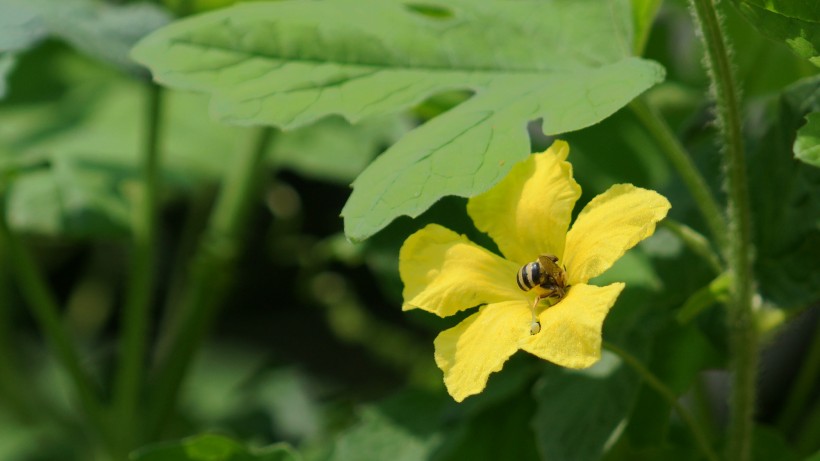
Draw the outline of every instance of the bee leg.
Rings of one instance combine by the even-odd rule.
[[[534,335],[540,332],[541,326],[537,319],[535,312],[536,307],[541,298],[540,297],[536,297],[531,307],[531,316],[532,314],[530,329],[530,335]]]

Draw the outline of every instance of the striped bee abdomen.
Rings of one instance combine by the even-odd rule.
[[[545,274],[543,274],[541,266],[538,260],[525,265],[518,271],[517,282],[520,289],[524,291],[528,291],[543,283]]]

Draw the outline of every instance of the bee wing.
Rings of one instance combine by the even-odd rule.
[[[539,255],[538,261],[545,273],[549,275],[556,284],[561,285],[564,283],[564,270],[557,264],[558,258],[551,254]]]

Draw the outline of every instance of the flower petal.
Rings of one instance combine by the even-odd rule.
[[[400,250],[399,261],[399,271],[404,286],[403,295],[404,299],[403,310],[419,308],[443,317],[451,315],[459,311],[484,304],[515,299],[523,299],[525,295],[516,285],[517,266],[471,242],[467,238],[439,225],[431,224],[408,237]]]
[[[541,327],[540,332],[525,339],[520,348],[543,359],[564,367],[577,369],[589,367],[600,359],[603,321],[624,287],[624,283],[614,283],[604,287],[582,284],[572,286],[565,298],[552,307],[546,307],[538,316]]]
[[[487,305],[454,327],[440,333],[434,341],[436,363],[444,373],[444,381],[448,391],[455,400],[460,402],[465,398],[483,391],[491,373],[499,371],[508,358],[518,350],[520,341],[529,336],[531,317],[528,305],[525,301],[519,300]]]
[[[565,161],[569,153],[568,143],[556,140],[551,147],[543,153],[531,155],[528,159],[513,166],[507,177],[488,191],[469,200],[467,209],[477,228],[491,236],[504,256],[508,259],[522,265],[535,260],[540,254],[551,253],[561,258],[564,252],[564,244],[573,206],[581,194],[580,186],[573,180],[571,164]]]
[[[629,249],[654,233],[656,223],[665,217],[671,206],[667,199],[654,191],[638,188],[630,184],[618,184],[592,199],[581,212],[567,235],[564,264],[567,270],[569,283],[573,285],[586,282],[604,272]]]

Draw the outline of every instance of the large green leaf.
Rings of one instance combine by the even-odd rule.
[[[441,91],[466,88],[476,93],[471,99],[416,129],[380,157],[354,182],[354,191],[343,211],[346,235],[354,240],[369,237],[400,215],[417,216],[444,195],[471,196],[484,191],[502,178],[514,163],[530,153],[525,123],[540,117],[545,134],[554,135],[596,124],[664,77],[664,70],[658,64],[629,56],[633,45],[632,13],[629,0],[496,1],[426,1],[422,4],[401,0],[342,0],[338,1],[257,3],[245,4],[174,23],[145,38],[132,52],[135,58],[149,67],[158,81],[171,86],[212,94],[211,110],[223,120],[238,124],[272,124],[289,130],[330,114],[340,114],[352,121],[406,109]]]
[[[97,0],[4,0],[0,6],[0,50],[22,50],[50,35],[66,41],[79,50],[93,57],[133,72],[138,68],[128,57],[128,52],[135,42],[151,31],[169,22],[171,17],[157,6],[146,3],[127,5],[113,5]]]
[[[794,52],[820,67],[820,3],[814,0],[780,0],[776,1],[762,0],[732,0],[745,17],[762,33],[776,40],[785,42]]]
[[[177,442],[171,442],[159,444],[141,449],[131,454],[129,458],[133,461],[296,461],[301,459],[287,444],[278,444],[257,450],[251,450],[231,439],[223,436],[212,434],[204,434],[198,436],[187,438]]]
[[[766,185],[751,188],[750,192],[755,211],[753,215],[755,228],[758,279],[766,282],[759,287],[764,298],[782,307],[791,308],[803,307],[820,299],[820,271],[816,263],[820,255],[820,169],[795,160],[793,150],[798,129],[804,125],[806,115],[820,110],[820,76],[798,82],[761,108],[766,117],[759,121],[750,120],[750,133],[755,133],[758,138],[751,144],[754,148],[750,155],[750,184]]]

